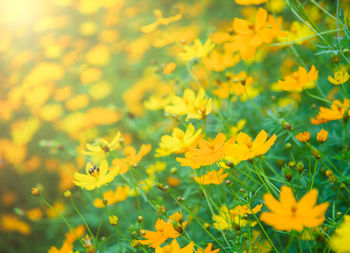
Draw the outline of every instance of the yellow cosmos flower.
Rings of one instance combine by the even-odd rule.
[[[334,73],[334,79],[332,76],[328,76],[328,81],[335,85],[339,85],[344,83],[348,81],[350,76],[349,77],[349,73],[345,71],[338,71]]]
[[[107,153],[115,150],[119,148],[120,146],[121,133],[118,131],[110,143],[106,139],[102,138],[97,139],[97,141],[93,144],[86,143],[86,149],[88,150],[82,151],[82,154],[86,155],[91,157],[94,162],[97,161],[101,161],[105,159],[106,159],[106,157]]]
[[[193,144],[198,138],[201,133],[202,129],[195,130],[194,126],[191,124],[189,124],[185,132],[182,130],[178,128],[174,128],[174,129],[171,136],[170,135],[166,135],[161,137],[161,141],[159,144],[159,148],[156,149],[156,156],[158,157],[165,156],[169,155],[173,153],[181,153],[185,152],[187,148]]]
[[[171,244],[166,245],[163,247],[158,247],[155,249],[155,253],[193,253],[194,249],[194,242],[190,242],[188,245],[183,248],[181,248],[176,239],[174,239]]]
[[[206,174],[199,177],[194,177],[194,180],[198,183],[204,185],[214,184],[218,185],[224,182],[224,180],[228,175],[228,173],[224,173],[224,171],[222,167],[219,171],[214,170],[210,171]]]
[[[208,39],[203,45],[199,39],[197,39],[193,42],[195,43],[191,46],[189,46],[185,45],[183,48],[183,52],[180,53],[179,56],[183,61],[190,61],[196,58],[202,58],[208,55],[209,52],[214,48],[215,44],[212,43],[210,39]]]
[[[192,89],[186,89],[184,92],[183,97],[173,96],[171,100],[171,104],[165,107],[165,112],[172,114],[179,115],[187,115],[186,122],[190,119],[203,119],[207,117],[211,113],[212,109],[212,100],[206,97],[205,92],[203,88],[201,88],[196,95]]]
[[[329,203],[327,202],[317,205],[316,206],[318,192],[317,189],[313,189],[306,194],[297,202],[290,187],[286,186],[282,186],[280,194],[280,201],[276,200],[270,193],[264,195],[264,200],[265,204],[272,212],[263,212],[260,217],[260,220],[273,227],[278,230],[295,230],[301,232],[304,227],[310,228],[319,226],[325,221],[325,212],[327,211]]]
[[[86,189],[87,190],[92,190],[96,188],[98,188],[112,181],[118,173],[118,169],[114,168],[109,171],[108,170],[108,164],[106,160],[104,160],[100,163],[99,167],[95,166],[90,163],[87,163],[85,168],[86,174],[82,174],[77,172],[74,175],[74,181],[73,181],[76,185]]]
[[[332,250],[338,253],[341,253],[350,252],[350,243],[349,245],[350,237],[350,216],[348,215],[344,215],[344,220],[341,224],[335,231],[335,232],[330,241],[330,245]]]
[[[305,68],[301,67],[299,67],[298,71],[294,72],[290,76],[286,76],[284,81],[278,81],[278,83],[282,90],[291,91],[295,91],[299,92],[303,90],[304,89],[309,89],[315,87],[315,81],[317,80],[318,76],[318,72],[315,67],[313,65],[308,73]]]
[[[268,136],[265,130],[261,130],[253,142],[252,138],[246,134],[242,132],[237,135],[236,140],[237,143],[231,143],[229,142],[225,144],[225,150],[229,160],[234,161],[237,165],[237,161],[242,161],[252,159],[257,156],[265,154],[271,147],[275,143],[276,137],[275,134],[267,140]]]

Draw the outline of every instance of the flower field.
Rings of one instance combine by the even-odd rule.
[[[0,2],[0,252],[97,253],[152,253],[327,252],[350,253],[350,77],[350,0],[146,0],[142,1],[132,0],[12,0]]]

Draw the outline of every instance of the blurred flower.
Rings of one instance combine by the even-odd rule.
[[[183,48],[183,52],[179,53],[179,57],[184,61],[190,61],[197,58],[201,58],[205,57],[214,47],[216,45],[212,43],[210,39],[207,39],[207,40],[203,45],[199,39],[197,39],[193,42],[195,43],[191,46],[189,46],[185,45]]]
[[[350,238],[350,216],[348,215],[344,215],[344,219],[340,226],[336,229],[334,234],[333,235],[330,240],[330,245],[331,249],[337,253],[343,253],[350,252],[350,246],[349,242]]]
[[[105,66],[109,63],[110,59],[110,53],[108,47],[104,45],[100,44],[101,45],[97,45],[89,50],[86,55],[86,61],[91,64],[97,66]]]
[[[158,247],[169,238],[175,238],[180,236],[180,233],[174,229],[173,225],[161,219],[157,219],[155,226],[156,232],[143,230],[140,231],[141,235],[147,240],[139,240],[140,243],[144,245],[149,245],[149,247],[156,248]]]
[[[36,221],[41,219],[43,215],[43,213],[41,209],[39,208],[34,208],[32,209],[31,209],[26,212],[27,216],[30,220]]]
[[[299,141],[304,143],[309,141],[310,137],[310,133],[306,131],[304,132],[300,132],[295,136],[298,141],[299,139]]]
[[[110,225],[114,226],[117,225],[119,218],[117,216],[113,215],[108,217],[110,218],[109,219]]]
[[[120,168],[120,174],[124,174],[129,170],[130,166],[137,166],[137,164],[141,161],[144,156],[148,154],[151,150],[151,145],[149,144],[142,144],[142,145],[138,153],[136,153],[136,149],[135,148],[131,146],[127,146],[124,148],[125,158],[117,158],[112,161],[113,165]]]
[[[286,34],[280,30],[280,25],[273,15],[268,15],[267,11],[260,7],[255,17],[255,22],[253,23],[239,18],[235,18],[233,22],[233,30],[235,33],[231,39],[232,42],[227,43],[227,47],[234,52],[239,51],[242,59],[246,60],[253,57],[258,47],[265,43],[270,43],[275,37],[280,36],[285,36]]]
[[[121,186],[119,185],[116,189],[115,191],[105,191],[103,194],[103,199],[96,198],[93,203],[94,206],[98,208],[104,208],[105,206],[104,202],[105,200],[107,201],[107,205],[112,205],[118,202],[120,202],[125,200],[128,198],[128,194],[130,189],[130,187],[126,185],[127,186]]]
[[[160,157],[163,156],[167,156],[173,153],[177,153],[176,154],[185,152],[187,148],[191,146],[199,137],[202,131],[201,129],[195,130],[194,126],[190,123],[187,127],[185,132],[182,130],[178,128],[174,128],[172,133],[170,137],[170,135],[165,135],[161,137],[161,140],[159,144],[159,148],[156,149],[156,156]]]
[[[317,80],[318,76],[318,72],[315,67],[313,65],[308,73],[305,68],[301,67],[299,67],[298,71],[292,73],[292,75],[284,77],[285,81],[278,81],[278,83],[282,90],[291,91],[295,91],[299,92],[303,90],[304,89],[309,89],[315,87],[315,81]]]
[[[209,243],[207,247],[205,249],[199,248],[197,249],[196,253],[216,253],[220,251],[220,249],[212,249],[212,243]]]
[[[98,188],[112,181],[118,173],[120,171],[116,168],[114,168],[108,171],[108,164],[106,160],[103,160],[98,167],[90,163],[87,163],[85,168],[86,174],[82,174],[77,172],[75,172],[74,177],[74,182],[76,185],[86,189],[87,190],[92,190],[96,188]]]
[[[193,253],[194,249],[194,242],[190,242],[188,245],[183,248],[181,248],[176,239],[174,239],[171,244],[166,245],[163,247],[158,247],[155,249],[155,253]]]
[[[121,133],[118,131],[110,142],[103,138],[98,138],[93,145],[88,143],[86,145],[86,149],[88,150],[82,151],[82,154],[86,155],[91,157],[93,161],[100,161],[106,159],[108,153],[113,151],[119,148],[120,147]]]
[[[266,2],[268,0],[235,0],[236,4],[243,5],[259,5]]]
[[[260,217],[260,220],[273,227],[277,230],[295,230],[301,232],[304,227],[310,228],[319,226],[325,221],[325,213],[327,210],[329,203],[327,202],[317,205],[316,204],[318,192],[317,189],[313,189],[306,194],[297,202],[293,194],[292,189],[287,186],[282,186],[280,194],[280,201],[276,200],[270,193],[264,195],[264,203],[272,212],[263,212]]]
[[[320,143],[322,143],[326,141],[328,137],[328,131],[327,131],[323,129],[321,129],[320,132],[317,133],[317,141]]]
[[[206,174],[199,177],[194,177],[194,180],[198,183],[204,185],[214,184],[218,185],[223,183],[225,178],[228,176],[228,172],[224,174],[224,169],[222,168],[221,167],[219,171],[213,170],[206,173]]]
[[[31,233],[31,229],[29,225],[26,223],[18,219],[15,215],[11,214],[3,214],[1,218],[0,228],[5,231],[10,232],[14,232],[12,231],[18,232],[22,234],[27,235]]]
[[[332,103],[331,108],[328,108],[321,106],[319,112],[316,116],[315,118],[311,118],[311,123],[315,125],[317,125],[325,123],[329,121],[343,119],[343,117],[345,117],[350,116],[350,112],[348,109],[350,104],[350,100],[345,98],[343,102],[342,102],[338,100],[334,100]]]
[[[328,76],[328,81],[335,85],[339,85],[344,83],[348,81],[350,76],[349,76],[348,72],[344,71],[338,71],[334,73],[334,79],[332,76]]]
[[[167,64],[163,69],[163,73],[169,75],[167,74],[171,74],[176,68],[176,64],[173,62],[171,62]]]

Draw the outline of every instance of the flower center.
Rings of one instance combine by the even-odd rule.
[[[89,169],[89,174],[94,177],[98,177],[99,175],[100,170],[97,166],[93,166],[93,167]]]

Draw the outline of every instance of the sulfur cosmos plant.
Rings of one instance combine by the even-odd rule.
[[[172,1],[150,0],[71,0],[37,1],[12,0],[0,2],[0,174],[0,251],[8,253],[27,252],[70,253],[226,253],[349,252],[350,209],[350,0],[323,1],[309,0],[182,0]]]

